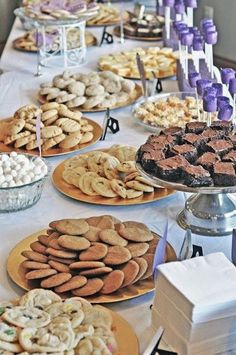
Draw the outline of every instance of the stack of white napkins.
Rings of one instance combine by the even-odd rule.
[[[160,265],[158,268],[158,274],[156,286],[156,293],[152,310],[152,325],[156,330],[160,325],[165,328],[163,340],[180,355],[212,355],[231,350],[236,349],[236,267],[227,259],[223,253],[215,253],[202,257],[198,257],[180,262],[174,262]]]

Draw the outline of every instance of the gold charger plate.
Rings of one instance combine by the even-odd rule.
[[[143,92],[141,86],[137,84],[135,84],[135,89],[134,91],[127,101],[121,104],[120,104],[109,108],[112,109],[117,109],[119,108],[128,106],[136,102],[143,94]],[[72,108],[69,110],[74,111],[79,111],[85,113],[85,112],[89,113],[96,112],[101,112],[106,111],[107,108],[99,108],[89,109],[87,110],[80,107],[76,108]],[[46,97],[38,94],[38,100],[40,104],[43,104],[47,102]],[[54,101],[49,101],[52,102]]]
[[[53,172],[52,177],[52,181],[57,190],[58,190],[65,195],[78,201],[94,204],[103,205],[124,206],[149,203],[155,201],[162,199],[166,197],[175,193],[175,191],[173,190],[162,188],[155,188],[154,193],[145,193],[141,196],[136,198],[130,199],[122,199],[121,197],[109,198],[104,197],[100,196],[90,196],[85,194],[78,188],[73,185],[68,184],[63,178],[62,174],[64,170],[65,161],[61,163],[57,166]],[[106,151],[105,149],[102,151]]]
[[[13,282],[23,289],[27,291],[31,289],[38,288],[40,284],[36,281],[31,281],[26,280],[24,276],[27,271],[20,264],[26,259],[20,253],[25,250],[30,250],[30,244],[35,241],[40,234],[45,234],[46,230],[41,231],[37,232],[22,240],[12,249],[8,257],[7,262],[7,272]],[[92,303],[107,303],[124,301],[130,299],[146,294],[154,290],[154,283],[151,277],[147,279],[130,286],[124,288],[110,295],[104,295],[85,297],[85,298]],[[166,253],[168,261],[176,261],[177,257],[173,248],[170,244],[167,244],[167,251]],[[153,232],[154,236],[160,239],[160,236]],[[68,298],[72,295],[68,293]]]
[[[124,30],[124,38],[135,40],[144,41],[161,41],[162,39],[162,35],[150,37],[135,36],[127,34]],[[113,31],[114,35],[117,35],[115,36],[120,37],[121,33],[120,32],[120,26],[116,26]]]
[[[42,157],[50,157],[63,155],[68,154],[73,152],[77,152],[81,150],[91,146],[98,142],[101,137],[102,133],[102,129],[100,125],[94,121],[86,117],[82,117],[87,120],[89,124],[93,126],[94,130],[93,131],[93,138],[90,142],[82,144],[78,144],[78,145],[72,148],[67,149],[63,149],[59,147],[57,148],[52,147],[46,151],[42,151]],[[18,149],[11,145],[7,145],[2,142],[0,142],[0,151],[2,152],[6,152],[6,153],[14,151],[21,153],[25,153],[35,155],[39,155],[39,151],[36,149],[32,150],[28,150],[19,148]],[[3,121],[5,120],[1,120],[1,122]],[[5,119],[8,120],[10,119]]]

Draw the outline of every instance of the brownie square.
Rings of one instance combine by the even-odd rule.
[[[197,149],[193,146],[189,144],[185,144],[181,145],[176,145],[172,147],[171,152],[172,154],[177,155],[182,155],[185,159],[191,163],[195,161],[197,157]]]
[[[235,165],[233,166],[236,166],[236,151],[234,150],[232,150],[227,153],[227,154],[223,156],[222,161],[225,162],[231,162]]]
[[[207,170],[208,170],[211,174],[213,170],[213,165],[220,161],[220,157],[216,154],[211,152],[206,152],[197,159],[196,164],[199,165],[203,166],[203,168]]]
[[[236,146],[236,134],[231,134],[227,137],[225,138],[230,141],[231,141],[235,148]]]
[[[203,144],[203,139],[198,135],[194,133],[188,133],[183,136],[183,142],[189,144],[190,144],[194,146],[198,149],[198,148],[201,147],[202,142]]]
[[[155,162],[158,161],[165,159],[165,155],[163,151],[161,150],[151,150],[151,151],[143,153],[141,160],[141,165],[143,166],[144,170],[149,172],[152,173],[153,173],[153,169],[155,170],[156,167]]]
[[[226,154],[233,148],[233,144],[231,142],[221,139],[219,140],[215,140],[210,142],[206,144],[206,149],[211,152],[218,154],[220,156],[222,156]]]
[[[186,124],[186,133],[192,133],[199,134],[201,133],[206,129],[207,125],[205,122],[201,122],[197,121],[198,122],[190,122]]]
[[[231,121],[224,121],[216,120],[218,121],[213,121],[210,127],[213,129],[218,130],[224,131],[227,135],[228,134],[233,131],[233,125]]]
[[[142,157],[145,152],[148,152],[156,150],[163,150],[163,152],[166,152],[167,149],[166,149],[164,144],[154,143],[146,143],[142,145],[141,145],[138,151],[138,160],[141,161]]]
[[[187,165],[189,166],[186,166],[182,169],[183,173],[184,183],[188,186],[192,187],[207,186],[211,186],[213,185],[213,181],[211,177],[210,173],[201,166]]]
[[[189,165],[188,161],[182,156],[178,155],[173,157],[162,160],[163,161],[156,162],[156,176],[157,176],[162,179],[172,181],[177,181],[181,179],[182,177],[182,169],[183,167]]]
[[[184,132],[184,130],[182,128],[173,126],[174,127],[167,128],[162,131],[162,134],[166,135],[169,136],[167,135],[174,136],[175,138],[175,143],[181,143],[181,137],[183,136]]]
[[[209,142],[210,141],[219,139],[221,136],[219,131],[211,129],[212,128],[207,128],[202,134],[201,132],[201,137],[205,143]]]
[[[213,168],[213,176],[214,184],[217,186],[232,186],[236,185],[236,176],[233,164],[229,162],[218,162],[220,163],[216,163]]]
[[[160,136],[154,135],[150,135],[147,141],[147,143],[155,144],[153,143],[163,144],[168,148],[173,146],[174,145],[176,141],[176,137],[168,135],[158,135]]]

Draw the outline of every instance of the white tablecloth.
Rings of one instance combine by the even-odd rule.
[[[36,231],[44,229],[51,220],[69,217],[86,217],[103,214],[111,214],[123,220],[137,220],[148,224],[155,231],[162,234],[167,218],[169,219],[169,232],[168,239],[178,254],[185,232],[176,224],[176,215],[184,207],[185,197],[183,193],[179,193],[167,198],[150,204],[124,207],[91,205],[75,201],[60,194],[53,186],[49,178],[44,189],[42,197],[38,203],[28,210],[7,214],[0,214],[0,226],[1,230],[0,237],[0,266],[0,299],[9,299],[23,293],[8,277],[6,271],[6,262],[9,252],[18,242]],[[51,79],[54,74],[62,72],[63,68],[45,68],[43,77],[36,77],[32,74],[36,72],[36,55],[17,51],[12,48],[12,41],[23,33],[20,22],[16,20],[1,58],[0,67],[5,72],[0,78],[0,117],[4,118],[12,115],[16,109],[25,104],[36,103],[36,94],[40,83]],[[138,337],[140,344],[140,353],[144,350],[151,335],[149,327],[150,321],[150,311],[149,307],[153,298],[153,293],[144,296],[120,303],[108,305],[108,307],[120,313],[133,327]],[[145,141],[149,133],[133,121],[130,107],[112,111],[113,116],[119,120],[121,131],[114,135],[107,133],[106,141],[97,143],[94,148],[102,148],[118,143],[127,143],[138,147]],[[88,48],[87,63],[80,68],[81,71],[95,70],[98,58],[104,54],[129,48],[149,46],[149,42],[145,43],[127,40],[124,45],[119,44],[119,39],[115,38],[115,43],[111,45],[106,44],[100,48],[98,47]],[[204,252],[224,251],[227,256],[230,256],[231,237],[213,238],[194,236],[194,242],[203,245]],[[177,85],[175,81],[164,81],[164,91],[177,91]],[[48,161],[52,168],[65,159],[64,157],[49,158]],[[102,125],[103,113],[97,114],[87,115]],[[91,31],[99,38],[101,34],[101,29],[95,29]]]

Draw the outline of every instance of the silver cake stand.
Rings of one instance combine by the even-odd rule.
[[[178,214],[177,219],[178,224],[184,229],[190,229],[193,233],[208,236],[215,236],[232,235],[232,228],[236,228],[236,197],[232,194],[236,192],[236,186],[222,187],[203,187],[195,188],[189,187],[180,183],[171,182],[160,179],[144,171],[141,165],[136,162],[137,168],[141,175],[152,182],[154,185],[189,193],[193,193],[187,200],[185,204],[185,208]]]

